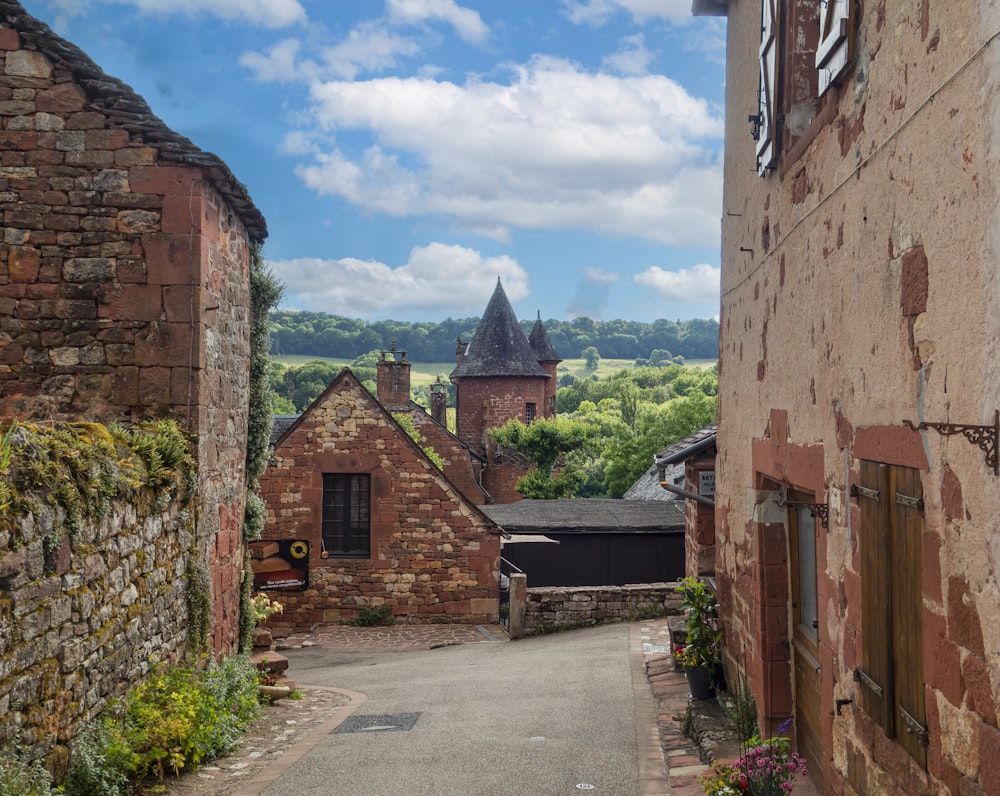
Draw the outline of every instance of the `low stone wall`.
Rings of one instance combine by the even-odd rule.
[[[121,696],[147,673],[150,662],[172,658],[186,650],[188,621],[186,568],[194,521],[189,512],[175,501],[150,517],[139,517],[133,505],[114,504],[103,519],[85,521],[72,542],[67,534],[53,536],[55,544],[42,541],[62,523],[55,509],[47,508],[14,522],[17,544],[11,544],[10,526],[0,529],[0,739],[20,732],[23,743],[32,743],[44,737],[61,745],[70,740],[78,723],[97,714],[111,698]],[[202,591],[207,601],[210,587],[206,569]]]
[[[678,583],[656,583],[619,586],[579,587],[548,587],[528,588],[526,595],[524,627],[528,635],[582,626],[596,621],[615,620],[634,620],[654,616],[679,614],[682,595],[675,591]]]

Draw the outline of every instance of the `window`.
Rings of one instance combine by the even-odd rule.
[[[853,57],[854,0],[813,0],[809,2],[783,3],[779,0],[762,0],[757,114],[750,116],[758,173],[763,176],[776,167],[781,153],[789,151],[817,120],[824,95],[842,77]]]
[[[536,416],[536,403],[526,403],[525,411],[526,425],[532,423]]]
[[[882,729],[925,768],[928,739],[924,701],[922,630],[922,536],[924,527],[922,489],[919,472],[912,468],[861,461],[860,484],[856,490],[861,511],[860,543],[862,594],[862,666],[855,672],[862,689],[864,709]]]
[[[370,474],[323,474],[323,487],[322,542],[324,551],[333,557],[370,557]]]

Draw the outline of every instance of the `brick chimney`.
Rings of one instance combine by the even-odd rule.
[[[430,385],[430,413],[432,418],[442,426],[447,427],[447,388],[445,384],[440,381],[440,376],[436,381]]]
[[[377,398],[386,408],[402,407],[410,401],[410,374],[411,364],[406,358],[406,351],[398,350],[394,340],[391,345],[391,350],[381,352],[381,359],[377,365]]]

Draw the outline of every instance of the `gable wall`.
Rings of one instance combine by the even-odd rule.
[[[462,445],[445,429],[424,412],[419,410],[412,410],[409,414],[417,431],[427,439],[425,443],[441,456],[444,462],[444,471],[452,483],[474,504],[481,505],[485,503],[486,499],[482,489],[477,482],[481,466],[478,460],[474,460],[468,449]]]
[[[159,150],[97,110],[69,72],[26,44],[15,30],[0,28],[0,203],[5,233],[0,245],[0,417],[136,422],[148,417],[173,416],[197,435],[201,505],[197,543],[214,568],[216,647],[229,648],[237,637],[238,586],[242,565],[242,527],[249,368],[249,238],[238,216],[197,168],[166,163]]]
[[[389,606],[398,621],[495,622],[498,610],[499,537],[491,523],[474,510],[415,448],[352,377],[346,376],[313,405],[275,452],[272,463],[261,478],[261,493],[267,505],[264,539],[307,539],[310,543],[308,589],[273,593],[286,609],[270,623],[301,627],[324,621],[339,622],[357,616],[357,605]],[[371,557],[367,559],[325,559],[321,557],[322,473],[371,473]]]

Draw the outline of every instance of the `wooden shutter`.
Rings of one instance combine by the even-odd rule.
[[[924,525],[921,481],[917,470],[903,467],[891,467],[890,472],[894,503],[894,519],[891,530],[893,600],[892,607],[892,642],[894,661],[895,702],[896,740],[925,768],[927,736],[924,695],[922,628],[922,538]]]
[[[861,511],[860,544],[862,592],[862,666],[857,675],[862,687],[864,709],[889,737],[894,736],[894,701],[892,667],[892,645],[890,614],[892,609],[889,549],[889,467],[874,462],[862,461],[860,471],[859,507]]]
[[[855,0],[828,0],[820,3],[820,34],[815,61],[818,72],[818,91],[820,96],[833,84],[846,68],[853,54],[853,18],[852,11]]]
[[[757,166],[758,173],[763,177],[769,168],[773,166],[778,154],[777,139],[777,125],[778,49],[779,44],[778,29],[779,16],[778,12],[780,0],[762,0],[761,38],[759,52],[760,71],[758,120],[755,126]]]

